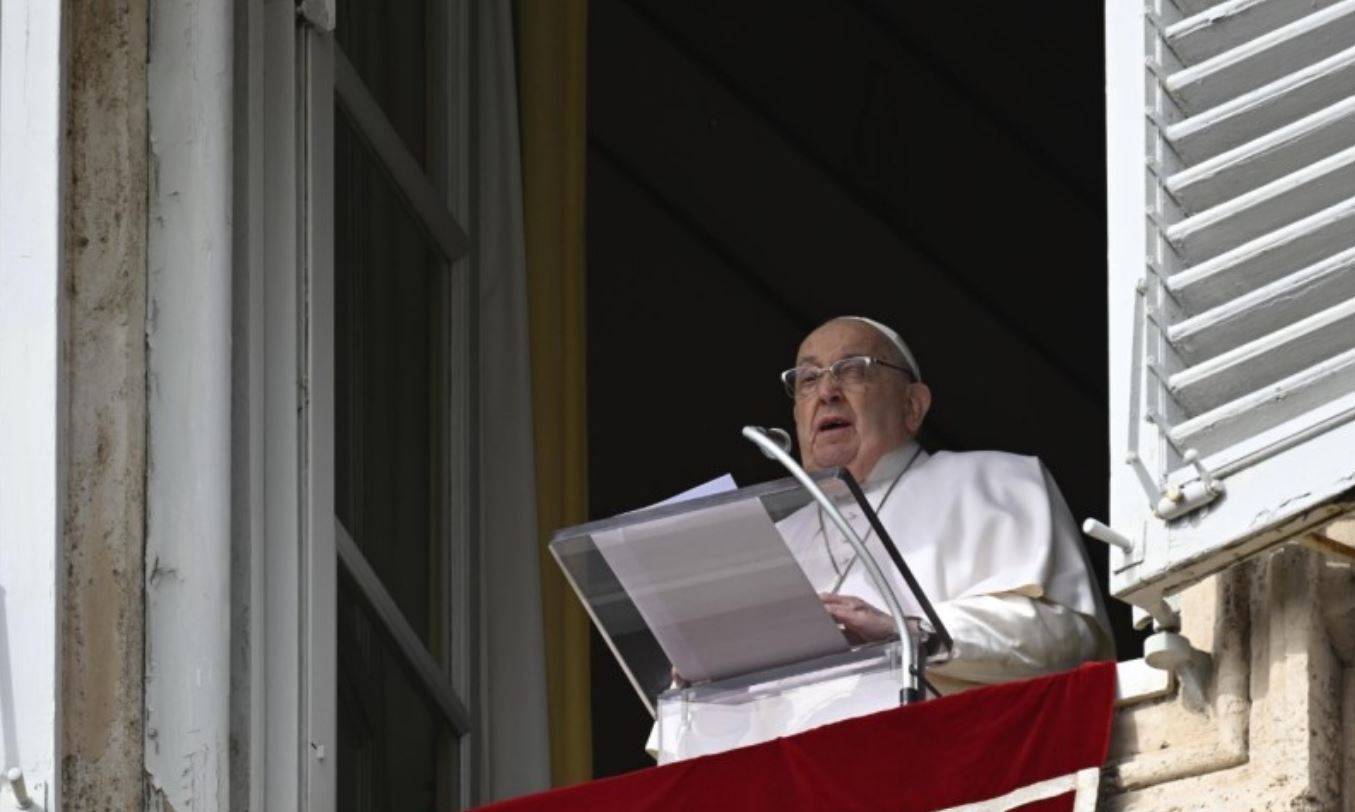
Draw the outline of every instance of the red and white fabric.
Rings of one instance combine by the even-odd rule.
[[[502,802],[485,808],[489,812],[554,812],[566,810],[683,810],[706,809],[773,810],[1005,810],[1070,812],[1095,809],[1101,767],[1107,755],[1115,689],[1114,663],[1094,663],[1057,675],[984,688],[826,726],[754,746]]]

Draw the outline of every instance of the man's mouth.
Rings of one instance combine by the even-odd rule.
[[[830,416],[822,419],[817,422],[815,429],[816,435],[829,439],[850,429],[852,425],[851,421],[844,417]]]

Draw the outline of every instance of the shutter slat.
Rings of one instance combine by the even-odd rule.
[[[1166,187],[1187,214],[1194,214],[1277,179],[1355,143],[1355,94],[1288,125],[1172,175],[1166,180]]]
[[[1169,26],[1163,35],[1174,52],[1187,65],[1197,64],[1213,56],[1333,3],[1338,0],[1309,0],[1299,3],[1288,0],[1230,0],[1210,7]]]
[[[1167,386],[1172,395],[1193,414],[1198,414],[1266,386],[1342,352],[1355,344],[1355,299],[1351,299],[1223,354],[1169,376]]]
[[[1320,311],[1332,302],[1355,297],[1355,248],[1349,248],[1312,266],[1247,293],[1224,304],[1172,325],[1167,331],[1168,340],[1187,363],[1197,363],[1259,338]]]
[[[1174,0],[1175,4],[1182,14],[1187,15],[1194,15],[1222,5],[1226,5],[1225,0]]]
[[[1201,63],[1173,73],[1164,82],[1165,90],[1189,113],[1195,113],[1215,106],[1273,82],[1293,72],[1296,67],[1316,62],[1355,45],[1355,0],[1342,1],[1240,44]]]
[[[1332,255],[1350,245],[1355,231],[1355,198],[1344,201],[1171,276],[1166,281],[1167,290],[1190,313],[1199,313]]]
[[[1330,156],[1277,180],[1197,214],[1167,228],[1163,234],[1186,262],[1197,262],[1329,207],[1350,196],[1355,189],[1355,146]]]
[[[1336,416],[1348,413],[1355,403],[1355,348],[1307,368],[1273,385],[1253,392],[1173,427],[1171,431],[1172,442],[1179,448],[1193,448],[1205,455],[1218,453],[1291,421],[1300,423],[1295,429],[1322,423],[1321,416],[1314,420],[1313,412],[1324,409]]]
[[[1284,76],[1271,83],[1168,126],[1162,131],[1162,135],[1187,164],[1193,164],[1245,143],[1319,110],[1348,95],[1355,86],[1355,48],[1351,48]]]

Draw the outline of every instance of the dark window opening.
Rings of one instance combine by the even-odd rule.
[[[1096,3],[1070,5],[1058,15],[1031,15],[1018,6],[967,7],[863,1],[783,5],[643,0],[594,0],[589,18],[588,248],[590,511],[601,518],[662,498],[728,470],[744,485],[782,475],[738,435],[744,424],[791,426],[790,406],[775,380],[805,333],[830,316],[856,312],[885,320],[903,333],[918,356],[936,398],[921,441],[929,449],[996,449],[1038,456],[1049,466],[1076,518],[1107,515],[1108,453],[1102,8]],[[608,775],[649,765],[642,748],[651,722],[601,640],[593,640],[594,774]],[[1139,648],[1126,606],[1109,602],[1122,659]],[[1106,549],[1089,541],[1093,565],[1104,572]],[[688,365],[699,374],[673,374]]]

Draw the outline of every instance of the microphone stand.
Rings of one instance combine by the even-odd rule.
[[[906,705],[921,701],[924,697],[922,681],[923,647],[922,633],[916,622],[908,622],[897,596],[863,542],[832,501],[809,475],[765,429],[746,425],[742,430],[743,436],[758,445],[766,455],[780,462],[811,495],[825,511],[833,523],[855,550],[876,588],[884,599],[900,635],[901,663],[904,681],[900,693],[900,704]]]

